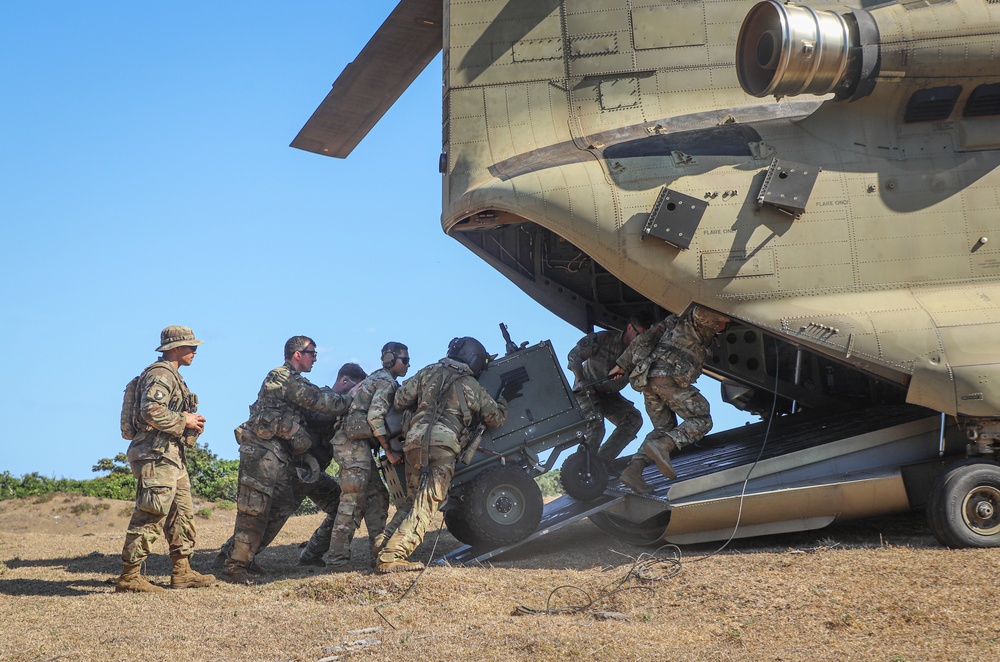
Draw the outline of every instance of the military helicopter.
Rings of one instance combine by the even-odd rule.
[[[932,532],[944,545],[1000,546],[1000,466],[994,461],[1000,430],[1000,276],[1000,129],[1000,6],[983,0],[911,0],[882,4],[737,0],[482,0],[478,1],[402,0],[304,126],[291,146],[344,159],[426,65],[443,49],[442,228],[544,306],[581,330],[622,327],[635,309],[678,312],[699,303],[733,320],[705,371],[723,381],[724,399],[778,426],[720,433],[678,461],[679,478],[658,484],[659,509],[626,497],[590,518],[601,527],[636,542],[690,542],[818,528],[836,520],[925,507]]]

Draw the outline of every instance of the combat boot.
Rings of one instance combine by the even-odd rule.
[[[226,567],[220,575],[220,579],[235,584],[248,586],[252,586],[256,584],[256,580],[248,571],[245,567],[237,565]]]
[[[622,473],[632,461],[632,457],[621,457],[623,458],[607,459],[604,460],[610,477],[619,477]],[[599,455],[598,459],[603,459]]]
[[[214,585],[216,582],[216,576],[198,573],[191,568],[188,557],[174,559],[173,564],[170,588],[174,589],[197,588],[202,588]]]
[[[677,475],[670,462],[669,453],[677,448],[676,444],[672,438],[668,436],[663,438],[663,441],[658,443],[648,443],[641,449],[648,457],[654,461],[657,467],[663,476],[671,480],[675,479]]]
[[[116,581],[115,592],[162,592],[166,590],[162,587],[151,583],[147,579],[141,575],[141,564],[131,564],[125,563],[123,571],[121,575]]]
[[[380,560],[377,564],[375,570],[379,574],[387,574],[392,573],[423,570],[425,567],[422,562],[410,561],[403,559],[394,559],[389,561],[384,561]]]
[[[633,459],[621,474],[619,480],[628,487],[637,493],[644,494],[652,492],[653,488],[646,483],[643,477],[643,471],[645,467],[645,462],[641,459]]]
[[[323,560],[322,555],[316,555],[310,554],[308,549],[301,552],[296,565],[303,566],[327,567],[327,563]]]
[[[371,539],[371,555],[377,560],[378,556],[384,548],[389,538],[384,531]]]
[[[349,565],[351,558],[351,538],[343,534],[341,528],[334,531],[331,538],[330,549],[327,563],[327,567],[334,568],[343,568]]]

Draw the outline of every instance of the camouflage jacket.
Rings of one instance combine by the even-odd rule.
[[[186,430],[184,412],[196,413],[198,403],[197,396],[189,391],[183,379],[171,362],[161,360],[152,364],[144,370],[138,386],[140,426],[135,437],[130,444],[127,454],[130,462],[162,458],[182,469],[185,465],[184,446],[194,446],[199,434],[194,430]]]
[[[636,338],[619,360],[619,365],[625,369],[634,388],[641,390],[651,377],[671,377],[682,387],[686,388],[700,376],[704,363],[710,354],[709,347],[716,331],[695,324],[688,316],[679,317],[672,315]]]
[[[621,332],[607,330],[590,334],[580,340],[568,356],[568,367],[573,374],[580,376],[574,386],[574,390],[580,386],[580,382],[589,383],[607,378],[610,371],[626,348]],[[626,379],[604,382],[594,388],[599,391],[606,392],[620,391],[625,387]]]
[[[352,397],[336,393],[332,388],[315,386],[286,361],[283,365],[270,371],[261,386],[257,400],[250,408],[250,419],[241,427],[252,433],[249,437],[238,433],[238,437],[253,442],[285,442],[286,448],[296,455],[308,451],[313,441],[306,428],[306,424],[314,419],[345,414],[350,404]]]
[[[398,384],[395,378],[388,369],[383,368],[374,372],[362,381],[357,390],[350,405],[348,417],[364,417],[372,431],[372,436],[378,435],[387,436],[385,416],[392,405]]]
[[[709,354],[708,347],[715,335],[715,331],[698,326],[687,316],[671,315],[635,338],[618,359],[618,363],[625,371],[633,388],[640,392],[648,382],[650,377],[672,377],[682,388],[687,388],[698,378]]]
[[[458,455],[461,449],[459,438],[480,421],[490,428],[502,426],[507,417],[507,402],[502,398],[496,402],[478,382],[467,365],[449,358],[445,358],[422,369],[400,387],[395,394],[395,405],[398,410],[416,409],[404,445],[404,451],[422,447],[426,437],[428,445],[446,447]]]

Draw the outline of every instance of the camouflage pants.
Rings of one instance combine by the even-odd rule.
[[[650,444],[663,444],[666,438],[670,438],[679,450],[702,439],[712,427],[709,403],[694,385],[681,387],[672,377],[652,377],[643,390],[646,409],[654,428],[646,437],[641,447],[634,457],[649,460],[643,449]],[[684,420],[677,426],[677,415]]]
[[[163,459],[132,462],[131,467],[133,474],[138,480],[136,503],[127,531],[122,553],[122,558],[125,564],[139,564],[147,558],[156,540],[162,535],[166,535],[171,559],[189,558],[194,550],[196,532],[194,523],[190,480],[186,468],[181,468]]]
[[[338,476],[341,489],[340,503],[333,525],[330,546],[330,564],[335,566],[346,564],[350,559],[350,548],[353,537],[362,520],[366,521],[371,542],[385,529],[389,500],[389,496],[373,457],[369,439],[349,440],[341,429],[331,441],[335,461],[341,466]]]
[[[337,487],[336,502],[328,500],[317,501],[316,495],[309,494],[319,509],[326,513],[326,517],[313,534],[300,556],[303,559],[320,559],[330,548],[341,496],[341,488],[331,477],[327,476]],[[388,494],[377,470],[373,467],[364,497],[368,506],[365,510],[364,519],[368,532],[370,542],[374,545],[374,540],[385,527],[388,507]]]
[[[614,460],[635,437],[642,426],[642,418],[635,406],[618,392],[602,392],[592,389],[585,392],[575,394],[585,416],[596,415],[598,419],[587,428],[587,439],[592,448],[599,448],[598,456],[607,460]],[[605,433],[604,418],[615,425],[615,430],[602,445]]]
[[[421,448],[414,448],[406,451],[406,464],[407,494],[412,495],[412,504],[408,509],[397,511],[397,515],[392,519],[395,525],[398,517],[401,521],[377,558],[380,564],[408,558],[423,541],[423,537],[431,521],[447,498],[454,472],[457,456],[452,449],[442,446],[431,446],[429,450],[429,465],[425,483],[421,484],[423,472],[415,468],[419,464]]]
[[[295,493],[296,476],[289,454],[272,442],[259,444],[243,443],[240,447],[240,460],[236,523],[231,545],[224,567],[229,570],[238,567],[249,568],[257,552],[274,539],[287,519],[296,510],[300,500]]]
[[[293,495],[290,512],[288,508],[272,508],[262,536],[255,554],[266,548],[274,539],[288,519],[299,507],[304,499],[308,497],[312,500],[319,510],[327,514],[324,524],[328,521],[332,522],[338,508],[340,497],[340,486],[333,477],[325,473],[321,473],[315,483],[305,484],[297,481],[293,488]],[[231,551],[234,540],[232,536],[223,545],[220,553],[228,557]],[[320,554],[324,553],[329,546],[329,540],[332,529],[332,525],[325,531],[325,538],[326,542]]]

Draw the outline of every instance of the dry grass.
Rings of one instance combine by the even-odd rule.
[[[542,609],[554,588],[572,585],[554,595],[554,606],[584,602],[579,588],[597,597],[628,572],[631,557],[650,551],[609,538],[585,520],[499,558],[490,568],[432,567],[400,602],[415,574],[382,576],[367,573],[363,534],[356,540],[354,566],[343,574],[295,567],[297,546],[320,520],[319,516],[294,518],[260,560],[271,569],[263,584],[250,588],[223,584],[213,588],[148,595],[114,594],[111,582],[117,574],[128,504],[61,495],[51,500],[0,501],[0,660],[194,659],[313,660],[323,659],[544,660],[583,658],[609,660],[977,660],[1000,658],[1000,632],[991,613],[997,602],[1000,550],[943,550],[926,534],[919,514],[863,522],[810,533],[736,542],[721,554],[700,559],[714,548],[687,549],[681,574],[640,589],[616,593],[581,613],[557,615],[514,615],[518,605]],[[215,509],[207,519],[197,519],[200,549],[193,564],[206,572],[219,545],[232,531],[234,511]],[[147,567],[153,581],[168,584],[170,567],[163,546]],[[446,531],[440,536],[438,551],[458,546]],[[432,532],[416,556],[425,559],[437,534]],[[624,620],[599,620],[596,612],[618,612]]]

